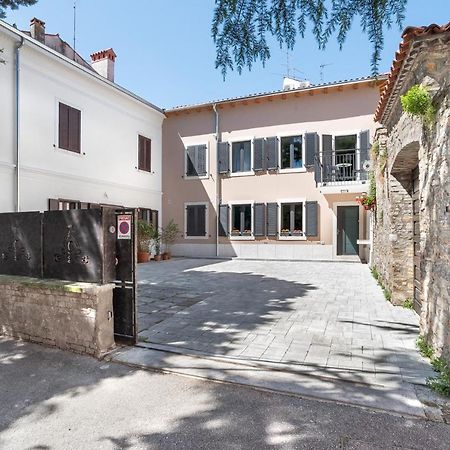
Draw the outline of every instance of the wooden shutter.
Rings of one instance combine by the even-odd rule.
[[[78,153],[80,153],[81,149],[80,140],[81,142],[81,111],[74,108],[69,107],[69,145],[68,150]]]
[[[370,147],[369,138],[370,134],[369,130],[365,130],[360,132],[359,137],[360,135],[360,140],[359,144],[360,148],[360,168],[361,168],[364,162],[369,159],[369,145]]]
[[[197,147],[197,162],[196,169],[197,173],[199,176],[203,176],[207,174],[206,159],[207,146],[205,145],[200,145],[198,146]]]
[[[59,103],[59,140],[58,144],[59,148],[69,150],[69,107],[63,103]]]
[[[144,137],[145,145],[145,170],[149,172],[151,171],[151,139],[145,138]]]
[[[306,233],[305,231],[306,236],[318,236],[318,201],[307,201],[305,205],[306,215]]]
[[[144,137],[140,135],[139,134],[138,141],[138,167],[140,170],[144,170],[145,161],[144,158],[144,150],[145,146]]]
[[[194,205],[188,205],[186,208],[186,232],[187,236],[195,236],[196,214],[196,210]]]
[[[305,133],[305,166],[310,167],[315,165],[316,154],[318,154],[319,148],[319,138],[317,132]]]
[[[59,200],[55,199],[49,199],[48,202],[48,210],[50,211],[59,210]]]
[[[151,139],[146,138],[143,136],[139,135],[138,140],[138,169],[150,172],[151,170]]]
[[[265,204],[261,203],[255,203],[254,206],[254,236],[265,236],[266,230]]]
[[[278,167],[278,138],[276,137],[269,137],[271,138],[267,138],[265,143],[266,155],[267,169],[272,170],[277,169]]]
[[[229,146],[228,142],[219,142],[217,145],[218,168],[218,172],[221,174],[228,173],[229,171]]]
[[[253,153],[254,151],[253,160],[253,170],[256,171],[263,171],[265,168],[264,145],[264,139],[262,138],[257,138],[259,139],[254,139],[253,144]]]
[[[278,204],[276,203],[268,203],[267,206],[267,236],[277,236],[278,232]]]
[[[332,135],[322,135],[322,157],[323,173],[322,175],[323,181],[332,181]]]
[[[228,234],[229,227],[228,223],[229,215],[229,209],[228,205],[222,204],[219,207],[219,236],[227,236]]]
[[[188,146],[186,151],[187,153],[186,157],[187,157],[186,177],[187,176],[197,176],[196,165],[195,153],[196,147],[194,146]]]
[[[197,205],[196,209],[197,211],[197,226],[196,230],[197,234],[196,235],[202,237],[206,235],[206,206],[204,205]]]

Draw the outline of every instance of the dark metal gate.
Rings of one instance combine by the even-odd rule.
[[[419,170],[418,166],[412,171],[412,195],[413,217],[413,231],[414,261],[414,310],[420,315],[422,302],[422,291],[421,268],[420,236],[420,200],[419,177]]]
[[[116,234],[116,270],[115,287],[113,291],[114,327],[114,331],[115,337],[135,344],[137,340],[136,286],[135,268],[136,264],[136,235],[135,224],[137,223],[136,216],[136,210],[132,209],[119,209],[114,211]]]

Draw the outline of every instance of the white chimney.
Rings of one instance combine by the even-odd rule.
[[[91,54],[91,64],[95,71],[102,76],[113,82],[114,82],[114,67],[116,56],[117,56],[112,48],[100,51]]]
[[[284,77],[283,82],[283,90],[303,89],[311,86],[311,82],[306,80],[298,80],[291,78],[288,77]]]

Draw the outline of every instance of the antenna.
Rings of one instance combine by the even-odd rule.
[[[334,63],[327,63],[325,64],[321,64],[320,67],[320,82],[323,83],[324,81],[324,68],[333,64]]]
[[[76,0],[74,0],[73,7],[73,58],[75,61],[76,57]]]

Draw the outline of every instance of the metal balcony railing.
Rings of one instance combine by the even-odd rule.
[[[328,183],[345,184],[350,182],[365,181],[368,179],[367,161],[368,161],[368,153],[367,149],[347,149],[342,151],[336,150],[321,153],[316,159],[316,181],[324,184]]]

